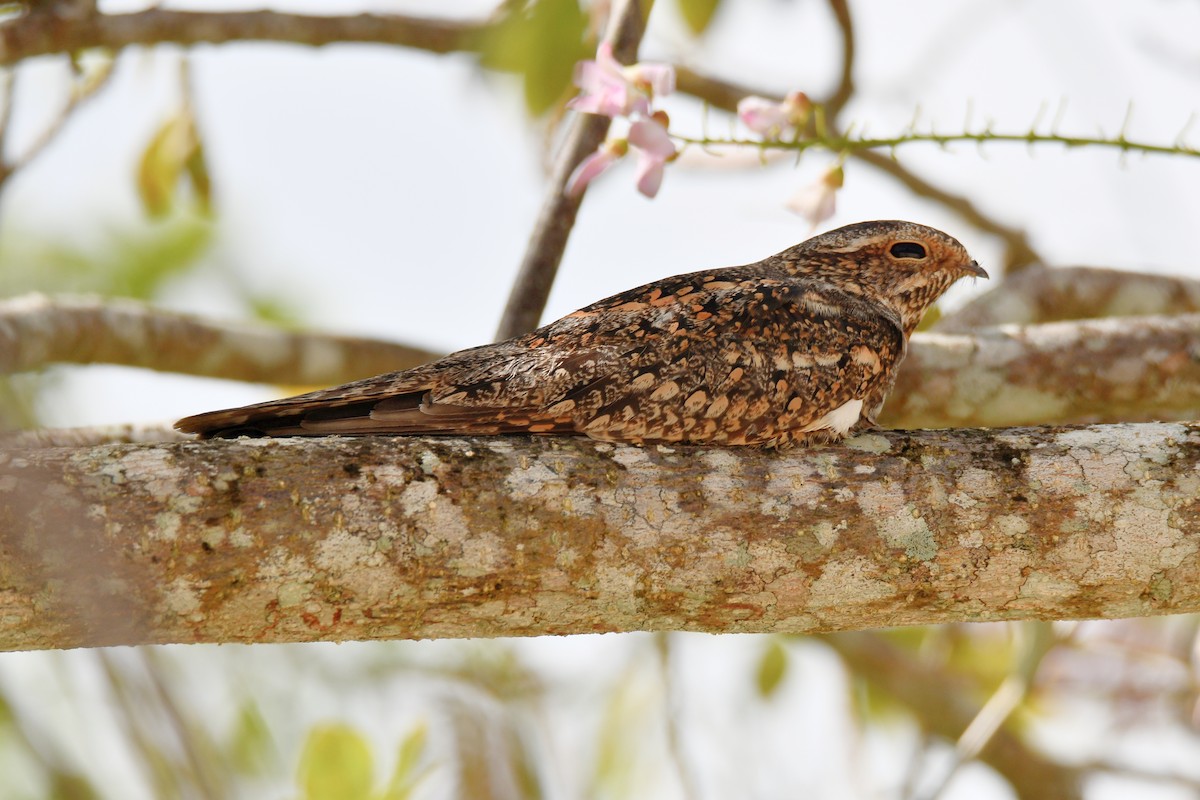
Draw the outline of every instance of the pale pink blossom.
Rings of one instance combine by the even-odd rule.
[[[677,151],[668,133],[666,114],[658,111],[654,116],[637,120],[630,128],[628,141],[638,151],[637,173],[637,190],[650,199],[655,197],[661,185],[666,162],[674,158]]]
[[[581,90],[581,94],[568,103],[568,107],[578,111],[613,117],[630,115],[634,113],[649,114],[651,97],[665,95],[674,90],[675,80],[674,70],[670,65],[652,64],[635,64],[627,67],[619,63],[613,55],[611,43],[603,42],[598,48],[596,60],[581,61],[575,66],[574,82]]]
[[[738,116],[749,129],[767,138],[779,138],[784,134],[798,129],[805,123],[813,105],[805,93],[797,91],[790,93],[781,103],[757,96],[748,96],[739,101],[737,109]]]
[[[819,225],[832,217],[836,210],[836,193],[844,184],[844,174],[841,166],[835,166],[827,171],[819,180],[801,189],[785,204],[789,209],[808,220],[814,229]]]
[[[625,139],[607,140],[600,145],[598,149],[586,157],[576,168],[568,180],[566,187],[566,192],[570,197],[575,197],[581,194],[589,183],[625,155],[628,149],[628,143]]]

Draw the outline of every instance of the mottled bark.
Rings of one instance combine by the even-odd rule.
[[[257,642],[527,635],[639,630],[812,632],[966,620],[1114,618],[1200,610],[1200,425],[1166,423],[1092,427],[867,434],[843,446],[782,454],[748,449],[634,448],[571,438],[358,438],[247,440],[15,450],[0,452],[0,649],[26,649],[163,642]]]
[[[1090,267],[1056,268],[1039,267],[1013,274],[997,286],[941,320],[936,327],[937,332],[961,333],[984,327],[1005,324],[1033,324],[1058,321],[1116,317],[1193,314],[1200,311],[1200,281],[1181,277],[1139,273]]]
[[[33,294],[0,301],[0,374],[40,369],[52,363],[110,363],[228,379],[296,385],[327,385],[414,366],[436,358],[436,354],[417,348],[362,338],[294,332],[258,325],[215,321],[150,307],[135,301],[113,298]]]

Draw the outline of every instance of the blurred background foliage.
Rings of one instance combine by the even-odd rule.
[[[1195,797],[1200,790],[1200,709],[1196,619],[1183,617],[1110,623],[959,625],[816,637],[645,634],[556,640],[277,646],[182,646],[0,655],[0,799],[280,797],[325,800],[434,798],[859,797]],[[210,259],[222,217],[221,172],[210,163],[184,57],[179,107],[162,111],[122,189],[137,196],[144,216],[81,245],[6,226],[0,239],[0,297],[36,292],[84,292],[154,301],[197,271],[216,271],[245,314],[272,324],[304,324],[289,294],[265,292]],[[573,65],[595,51],[596,20],[605,3],[537,0],[501,3],[476,49],[481,67],[517,76],[527,114],[556,121],[570,95]],[[20,149],[0,136],[0,191],[45,149],[106,84],[122,56],[77,53],[69,99],[42,133]],[[10,430],[38,425],[40,397],[65,389],[55,370],[0,379],[0,426]],[[662,0],[697,38],[733,15],[721,0]],[[0,5],[0,25],[49,7],[30,0]],[[9,92],[3,123],[22,115],[20,93]],[[1036,761],[1042,767],[1035,783],[1021,776]]]

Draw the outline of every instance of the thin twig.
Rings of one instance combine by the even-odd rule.
[[[1013,624],[1021,651],[1018,662],[965,728],[955,745],[954,757],[938,783],[928,792],[927,797],[932,800],[941,796],[961,767],[978,756],[1027,697],[1037,671],[1045,656],[1056,642],[1051,623],[1038,621]]]
[[[1044,263],[1043,259],[1032,247],[1025,232],[1019,228],[1006,225],[988,216],[969,198],[938,187],[908,169],[886,154],[869,150],[851,152],[850,157],[861,161],[883,172],[901,183],[915,195],[936,201],[958,215],[970,224],[981,230],[1001,238],[1007,246],[1004,269],[1005,273],[1013,273],[1037,263]]]
[[[1043,263],[1042,259],[1029,243],[1026,234],[1021,229],[1008,226],[986,215],[968,198],[940,188],[914,173],[886,154],[869,150],[850,151],[850,156],[874,167],[900,183],[918,196],[933,200],[943,205],[977,228],[1003,239],[1007,246],[1006,271],[1015,271],[1035,263]],[[686,67],[676,66],[677,90],[703,100],[712,107],[734,112],[740,99],[751,94],[778,101],[784,98],[753,88],[698,73]],[[836,97],[836,93],[821,104],[828,107]]]
[[[351,16],[317,16],[260,11],[239,13],[174,11],[157,8],[129,14],[99,14],[68,22],[50,14],[28,15],[0,26],[0,65],[12,64],[25,59],[52,53],[74,52],[100,47],[116,51],[134,45],[222,43],[247,40],[284,42],[312,46],[346,42],[374,43],[404,46],[436,53],[446,53],[476,49],[480,38],[493,24],[485,21],[440,19],[388,14],[362,14]]]
[[[67,124],[85,103],[96,96],[110,81],[115,71],[114,62],[108,64],[103,73],[89,83],[87,77],[75,78],[76,82],[67,101],[47,126],[41,130],[38,135],[25,151],[10,161],[3,161],[3,137],[0,133],[0,187],[15,173],[25,168],[42,153],[60,135]],[[5,116],[10,115],[15,104],[15,91],[7,91],[6,95]],[[7,130],[9,120],[4,118],[0,132]]]
[[[951,740],[956,739],[975,717],[978,710],[972,686],[960,675],[933,667],[912,657],[909,652],[893,644],[880,634],[872,632],[848,632],[820,638],[839,655],[850,672],[908,709],[917,719],[922,729]],[[1081,798],[1082,794],[1079,784],[1082,772],[1074,767],[1056,763],[1027,745],[1023,738],[1001,725],[978,754],[978,759],[991,766],[1007,779],[1020,797]]]
[[[855,38],[853,24],[847,0],[829,0],[829,4],[838,24],[842,39],[842,53],[839,83],[833,94],[823,104],[831,120],[835,120],[854,93],[853,71],[855,56]]]
[[[1070,148],[1089,146],[1107,148],[1142,154],[1175,155],[1200,158],[1200,148],[1180,143],[1160,144],[1152,142],[1131,140],[1123,136],[1071,136],[1060,134],[1045,134],[1032,131],[1024,132],[1002,133],[991,130],[977,131],[966,130],[947,133],[908,131],[889,137],[864,137],[841,134],[831,128],[826,135],[805,136],[794,139],[759,139],[694,137],[672,134],[675,139],[685,144],[709,148],[730,147],[803,152],[812,149],[826,149],[836,152],[851,153],[862,150],[891,150],[904,145],[923,143],[946,145],[965,142],[986,143],[1058,144]]]
[[[9,171],[5,155],[7,146],[13,107],[13,87],[15,80],[15,71],[10,68],[0,69],[0,101],[4,102],[0,112],[0,184],[2,184]]]
[[[497,339],[505,339],[533,330],[538,325],[585,193],[570,196],[565,190],[568,180],[578,164],[604,142],[611,120],[600,115],[580,114],[574,119],[550,177],[547,193],[506,305],[497,333]],[[624,63],[635,62],[653,0],[628,0],[616,12],[607,37],[618,60]]]
[[[229,787],[224,785],[221,776],[221,766],[216,757],[217,746],[195,720],[189,719],[177,701],[164,672],[166,666],[160,654],[161,650],[153,648],[139,648],[135,652],[140,656],[143,668],[148,679],[149,689],[166,719],[175,732],[189,774],[193,777],[195,790],[204,798],[227,797]]]
[[[672,668],[672,631],[657,631],[653,637],[663,685],[664,714],[668,752],[675,766],[680,786],[680,791],[685,800],[697,800],[700,796],[696,786],[696,782],[684,751],[682,729],[679,723],[680,705],[676,696],[675,680]]]

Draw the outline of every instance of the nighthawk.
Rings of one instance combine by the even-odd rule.
[[[753,264],[668,277],[596,302],[526,335],[454,353],[428,364],[282,400],[191,416],[176,423],[177,429],[204,437],[438,434],[583,434],[594,439],[633,443],[680,443],[782,447],[833,441],[874,424],[907,350],[907,341],[929,306],[956,280],[965,276],[988,277],[957,240],[935,229],[904,221],[873,221],[829,231]]]

